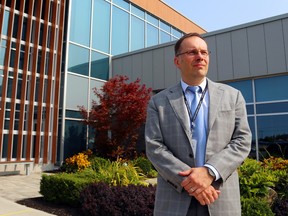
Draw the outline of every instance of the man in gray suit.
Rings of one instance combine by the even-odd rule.
[[[188,215],[209,216],[241,216],[239,181],[237,169],[248,155],[251,147],[251,133],[248,125],[245,102],[241,92],[227,85],[213,82],[206,77],[209,64],[209,53],[207,44],[200,34],[190,33],[179,39],[175,45],[175,52],[174,63],[181,73],[181,80],[178,84],[163,91],[153,96],[149,102],[145,133],[147,155],[159,173],[157,181],[157,185],[154,215],[158,216],[183,216]],[[200,86],[196,92],[190,89]]]

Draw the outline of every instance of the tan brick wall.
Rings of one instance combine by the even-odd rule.
[[[201,34],[206,32],[205,30],[172,8],[160,0],[131,0],[129,1],[137,5],[143,9],[147,11],[164,20],[170,24],[176,27],[182,31],[187,33],[190,32],[197,32]],[[191,13],[193,12],[191,9]]]

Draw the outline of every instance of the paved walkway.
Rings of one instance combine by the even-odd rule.
[[[0,176],[0,216],[40,216],[53,216],[51,214],[30,208],[23,205],[17,204],[16,201],[28,198],[38,197],[43,196],[39,193],[40,187],[41,173],[34,173],[30,175],[20,175]]]

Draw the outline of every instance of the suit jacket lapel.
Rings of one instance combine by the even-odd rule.
[[[221,99],[223,94],[223,90],[219,88],[216,84],[208,79],[207,78],[208,82],[209,98],[209,107],[208,132],[207,134],[209,135],[210,129],[211,129],[214,122],[217,116],[218,111],[217,113],[218,108],[221,103]]]
[[[169,93],[167,96],[168,99],[171,105],[171,106],[184,130],[191,144],[192,139],[190,127],[190,123],[189,116],[184,100],[184,98],[182,88],[180,82],[179,84],[171,88]]]

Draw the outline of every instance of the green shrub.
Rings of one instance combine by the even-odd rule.
[[[88,185],[96,181],[96,177],[95,172],[91,170],[87,169],[77,173],[62,173],[53,175],[49,175],[43,174],[40,183],[40,192],[43,196],[45,200],[56,203],[61,204],[59,203],[67,204],[73,206],[77,206],[81,203],[79,203],[80,192]]]
[[[277,183],[277,178],[270,172],[266,170],[261,166],[261,162],[257,162],[256,160],[250,159],[246,159],[243,164],[239,167],[238,171],[239,175],[240,187],[241,196],[245,198],[258,197],[266,197],[268,194],[268,189],[270,188],[274,188],[276,181]]]
[[[143,157],[139,157],[135,159],[132,162],[134,165],[135,166],[140,168],[144,175],[145,175],[150,178],[154,178],[157,177],[158,173],[157,172],[154,168],[152,164],[147,158]]]
[[[100,157],[94,157],[90,159],[91,167],[95,172],[98,172],[99,171],[101,167],[108,167],[111,162],[109,159],[105,159]]]
[[[145,175],[142,174],[139,168],[135,167],[132,163],[123,162],[119,161],[113,161],[111,162],[102,164],[102,166],[99,166],[97,172],[97,179],[110,185],[116,186],[120,185],[121,186],[126,186],[131,184],[136,185],[147,185],[147,183],[143,181],[145,180]]]
[[[265,199],[260,199],[257,197],[249,198],[245,198],[241,197],[242,213],[243,216],[274,216],[274,214],[271,209],[268,203]]]

